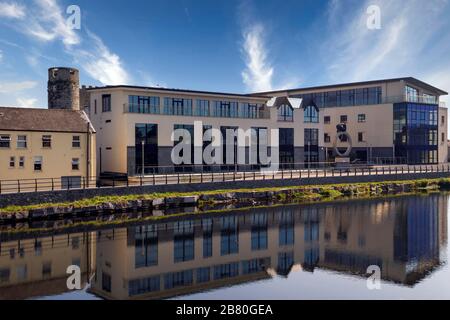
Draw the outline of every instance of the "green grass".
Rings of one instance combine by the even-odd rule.
[[[409,184],[413,190],[450,189],[450,178],[442,179],[429,179],[402,181],[373,182],[367,183],[345,184],[322,185],[300,186],[276,187],[271,187],[251,189],[223,189],[200,192],[176,193],[178,192],[160,193],[155,193],[139,195],[111,196],[102,196],[70,202],[54,203],[45,203],[33,205],[21,206],[10,206],[0,209],[0,215],[29,211],[35,209],[41,209],[53,207],[59,207],[63,208],[67,207],[80,208],[99,206],[106,203],[120,204],[138,200],[151,200],[160,198],[199,195],[211,195],[240,192],[264,192],[271,191],[275,192],[283,190],[294,190],[292,196],[296,201],[314,201],[322,199],[335,199],[347,195],[345,191],[335,189],[355,189],[361,196],[370,194],[372,189],[395,184]],[[278,201],[286,201],[288,197],[284,192],[276,195]]]

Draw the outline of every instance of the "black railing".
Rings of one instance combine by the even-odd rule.
[[[136,186],[151,186],[177,184],[216,183],[221,183],[243,181],[257,181],[295,179],[317,179],[318,184],[322,178],[335,177],[368,176],[439,173],[450,173],[450,164],[418,165],[392,165],[388,166],[366,165],[350,165],[337,167],[329,163],[304,164],[283,164],[279,170],[274,171],[270,168],[262,168],[248,167],[246,171],[244,166],[228,166],[228,169],[235,168],[234,170],[223,170],[224,166],[189,166],[189,172],[187,167],[183,166],[178,167],[179,172],[168,172],[168,167],[153,167],[154,173],[126,178],[122,176],[86,177],[74,179],[61,178],[5,180],[0,180],[0,194],[8,194],[32,192],[66,190],[76,190],[102,188],[120,188]]]

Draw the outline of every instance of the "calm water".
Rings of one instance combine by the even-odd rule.
[[[185,219],[83,233],[68,233],[34,239],[21,234],[2,240],[0,255],[0,299],[169,299],[424,299],[450,299],[450,270],[447,264],[448,194],[434,194],[429,196],[406,197],[367,201],[354,201],[334,204],[301,206],[288,206],[212,215],[194,219]],[[66,268],[70,265],[79,265],[83,273],[82,280],[84,290],[69,292],[66,286]],[[382,277],[381,290],[368,290],[366,270],[369,265],[379,265]]]

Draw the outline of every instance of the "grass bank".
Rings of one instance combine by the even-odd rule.
[[[108,196],[103,196],[70,202],[54,203],[44,203],[35,205],[15,206],[10,206],[0,209],[0,216],[9,215],[53,208],[63,209],[68,208],[74,209],[93,208],[100,208],[106,205],[110,208],[120,208],[124,209],[139,206],[144,201],[151,201],[160,203],[166,203],[171,199],[187,197],[196,197],[196,205],[201,206],[213,205],[215,203],[249,201],[260,199],[281,202],[294,202],[298,203],[317,202],[346,197],[359,198],[392,194],[404,194],[430,190],[450,190],[450,178],[443,179],[428,179],[405,181],[399,181],[377,182],[349,184],[320,185],[246,189],[224,190],[214,190],[203,192],[175,193],[154,193],[142,195]]]

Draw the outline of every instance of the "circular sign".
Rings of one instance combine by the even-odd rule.
[[[338,132],[335,139],[334,146],[335,151],[338,156],[343,157],[349,157],[351,153],[352,149],[352,140],[350,134],[347,132]],[[343,153],[342,154],[337,146],[339,139],[344,136],[348,139],[347,140],[348,145],[346,151]]]

